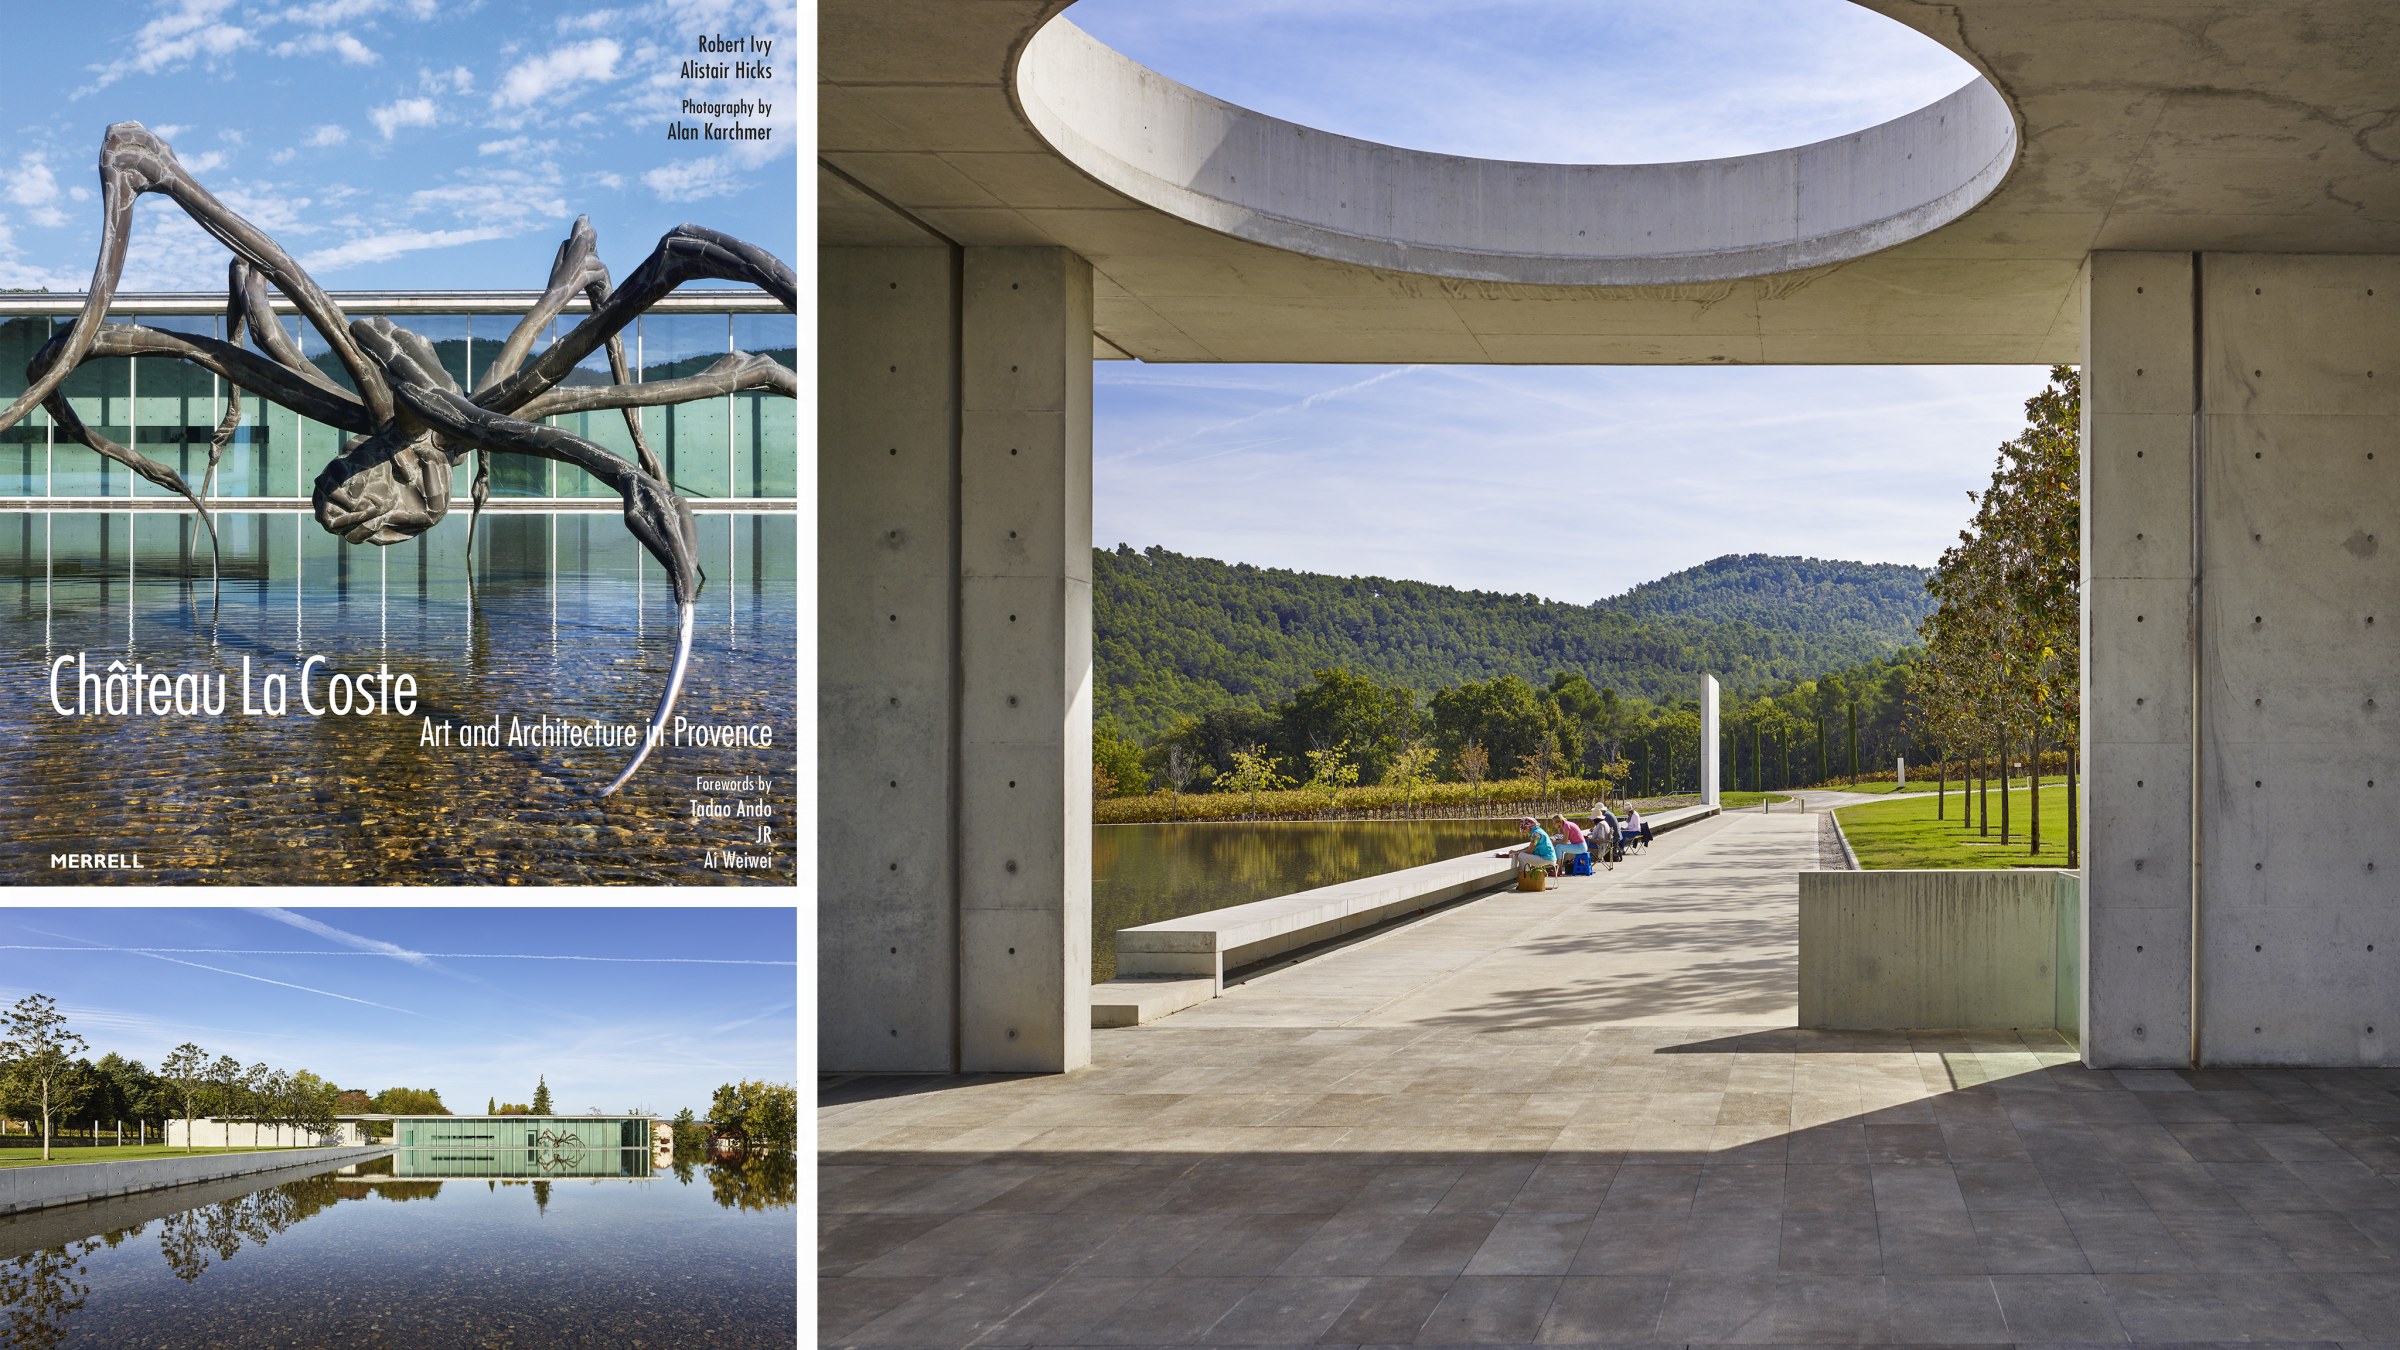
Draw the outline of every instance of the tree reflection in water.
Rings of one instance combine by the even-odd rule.
[[[761,1212],[795,1207],[797,1199],[798,1183],[797,1156],[790,1153],[765,1153],[753,1156],[736,1154],[705,1163],[710,1194],[721,1207],[748,1212]],[[693,1161],[679,1154],[671,1164],[676,1181],[687,1186],[694,1183],[698,1168]]]
[[[92,1237],[63,1247],[46,1248],[0,1263],[0,1329],[5,1329],[7,1346],[45,1349],[62,1344],[66,1335],[65,1319],[82,1307],[91,1288],[79,1278],[84,1274],[83,1257],[104,1245],[102,1239]]]
[[[305,1178],[181,1212],[161,1220],[160,1249],[169,1270],[186,1282],[195,1281],[213,1262],[230,1261],[244,1245],[263,1246],[270,1238],[345,1198],[344,1189],[331,1173]]]

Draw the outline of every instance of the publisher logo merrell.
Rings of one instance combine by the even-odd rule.
[[[49,856],[52,870],[146,870],[146,865],[142,862],[138,853],[54,853]]]

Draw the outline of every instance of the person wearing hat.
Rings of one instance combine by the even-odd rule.
[[[1520,818],[1520,826],[1529,836],[1529,843],[1499,856],[1514,856],[1518,872],[1538,869],[1555,874],[1558,853],[1551,837],[1533,817]]]

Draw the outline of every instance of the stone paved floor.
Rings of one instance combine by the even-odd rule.
[[[1903,1037],[1604,1019],[1610,998],[1578,1003],[1575,979],[1611,980],[1610,966],[1572,966],[1550,1016],[1465,1022],[1420,968],[1400,1004],[1333,999],[1316,1026],[1275,1009],[1270,984],[1304,1001],[1311,964],[1327,979],[1371,984],[1341,963],[1383,963],[1397,980],[1417,965],[1365,943],[1259,983],[1252,1025],[1175,1018],[1148,1028],[1096,1033],[1094,1067],[1068,1076],[837,1084],[820,1103],[820,1333],[828,1346],[2173,1343],[2400,1344],[2400,1075],[2387,1072],[2096,1072],[2050,1033]],[[1696,914],[1738,913],[1755,860],[1785,843],[1732,817],[1649,868],[1651,888],[1682,880]],[[1648,919],[1610,930],[1592,911],[1626,899],[1603,878],[1577,902],[1516,925],[1526,961],[1557,931],[1635,933]],[[1489,934],[1458,973],[1507,960]]]

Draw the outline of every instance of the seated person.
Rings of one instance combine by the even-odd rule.
[[[1564,814],[1554,816],[1557,832],[1556,854],[1563,872],[1567,859],[1577,856],[1590,857],[1590,851],[1584,832]]]
[[[1588,831],[1588,836],[1598,838],[1601,842],[1606,859],[1613,861],[1622,858],[1622,842],[1620,822],[1612,811],[1603,802]]]
[[[1638,839],[1646,844],[1649,838],[1649,827],[1643,820],[1637,808],[1630,807],[1622,827],[1621,838],[1628,843]]]
[[[1520,818],[1520,824],[1529,837],[1529,843],[1502,855],[1515,857],[1518,872],[1540,869],[1550,873],[1555,870],[1557,856],[1555,846],[1549,834],[1532,818]]]

